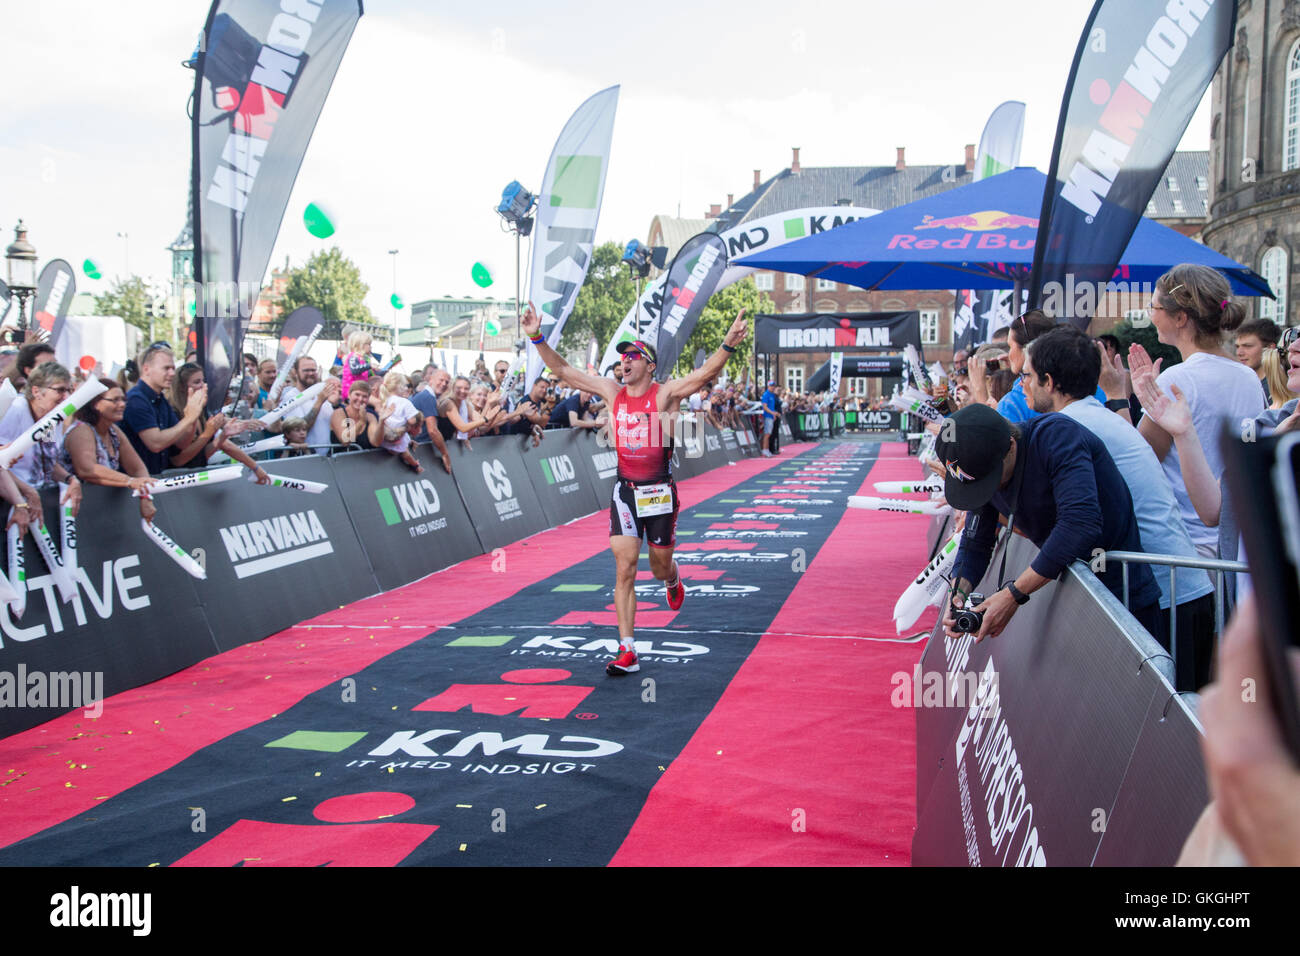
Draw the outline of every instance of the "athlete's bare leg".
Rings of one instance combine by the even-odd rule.
[[[670,547],[660,548],[652,545],[648,547],[650,568],[656,579],[667,582],[673,577],[675,563],[673,559],[674,549]]]
[[[620,638],[633,637],[636,602],[635,587],[636,574],[641,545],[640,537],[624,536],[610,536],[610,544],[616,566],[615,604]],[[651,549],[651,559],[653,564],[655,549]]]

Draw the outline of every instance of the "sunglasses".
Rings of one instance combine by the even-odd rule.
[[[1279,342],[1279,349],[1285,351],[1300,338],[1300,327],[1289,327],[1284,330]]]

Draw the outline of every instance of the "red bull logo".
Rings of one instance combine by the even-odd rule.
[[[888,245],[888,249],[904,249],[927,250],[933,249],[988,250],[1009,249],[1028,250],[1033,248],[1039,223],[1038,219],[998,210],[985,210],[940,218],[926,216],[921,223],[914,227],[916,231],[944,229],[959,232],[958,236],[946,239],[921,237],[910,234],[899,234],[892,237]],[[1004,233],[1023,227],[1032,232],[1023,238],[1012,238]]]
[[[987,210],[974,213],[942,218],[925,216],[922,223],[913,228],[918,230],[939,228],[960,229],[976,231],[1004,230],[1022,227],[1037,229],[1039,219],[1012,214],[999,210]]]

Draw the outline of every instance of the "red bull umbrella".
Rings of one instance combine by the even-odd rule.
[[[1018,168],[734,261],[733,265],[813,276],[869,289],[975,289],[1010,288],[1029,279],[1046,177],[1033,167]],[[1204,264],[1227,276],[1236,294],[1273,296],[1265,280],[1252,270],[1159,223],[1142,218],[1116,271],[1115,282],[1152,283],[1172,266],[1181,263]]]

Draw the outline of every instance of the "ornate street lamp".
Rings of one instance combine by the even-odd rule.
[[[18,298],[19,304],[18,328],[20,333],[25,333],[27,321],[25,309],[26,301],[35,293],[37,286],[37,254],[35,249],[27,240],[27,230],[20,218],[15,229],[15,240],[6,248],[7,282],[11,294]]]

